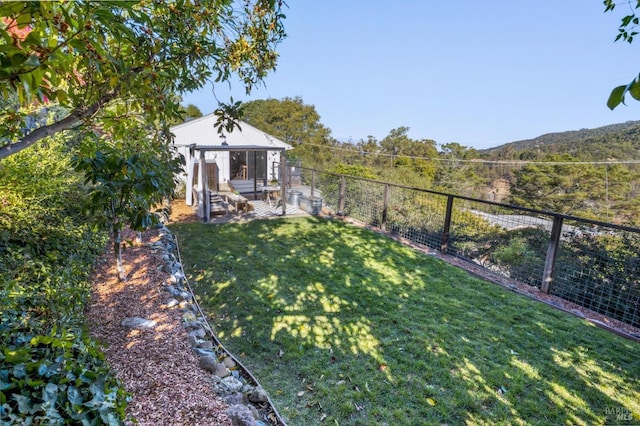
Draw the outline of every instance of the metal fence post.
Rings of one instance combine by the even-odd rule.
[[[443,231],[441,243],[441,253],[446,254],[448,250],[448,245],[449,241],[452,212],[453,201],[454,199],[453,195],[447,195],[447,201]]]
[[[315,186],[315,169],[312,169],[311,173],[311,185],[310,196],[312,197],[314,196]]]
[[[382,215],[381,230],[386,231],[386,225],[388,216],[388,212],[389,190],[389,184],[385,184],[384,187],[384,201]]]
[[[345,201],[346,177],[342,174],[341,179],[338,207],[338,215],[345,215],[344,209]]]
[[[541,292],[548,294],[554,277],[554,269],[557,252],[559,245],[564,217],[563,216],[555,215],[553,221],[549,245],[547,251],[541,287]]]

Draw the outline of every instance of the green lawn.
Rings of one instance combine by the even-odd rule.
[[[186,274],[221,341],[256,375],[289,425],[345,425],[498,424],[640,424],[640,345],[607,332],[574,317],[474,277],[431,256],[422,254],[376,233],[339,222],[315,218],[292,218],[217,225],[183,224],[170,226],[180,243]]]

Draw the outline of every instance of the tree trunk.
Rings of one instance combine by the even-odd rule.
[[[119,281],[126,281],[126,276],[122,258],[121,241],[121,234],[120,230],[114,227],[113,233],[114,247],[114,252],[116,260],[117,272]]]

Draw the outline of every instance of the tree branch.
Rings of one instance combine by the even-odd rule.
[[[1,160],[23,150],[35,144],[39,141],[46,137],[51,136],[59,132],[70,129],[73,125],[82,120],[93,115],[106,103],[116,98],[119,94],[119,90],[115,90],[104,95],[90,106],[85,108],[77,109],[64,118],[54,123],[37,128],[15,143],[11,143],[5,147],[0,148],[0,160]]]

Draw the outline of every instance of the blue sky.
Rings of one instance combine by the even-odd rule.
[[[373,0],[287,0],[285,27],[289,37],[278,48],[280,56],[277,69],[265,79],[265,84],[246,96],[241,85],[233,82],[231,89],[223,85],[214,88],[219,99],[249,100],[300,96],[306,104],[314,105],[324,124],[336,139],[357,141],[371,135],[381,140],[393,129],[401,126],[410,127],[409,136],[415,139],[433,139],[439,144],[454,142],[481,149],[552,132],[575,130],[640,119],[640,102],[631,100],[611,112],[605,105],[612,88],[630,81],[640,70],[640,39],[634,44],[614,41],[620,19],[630,8],[621,3],[613,12],[605,13],[601,0],[439,0],[399,0],[394,2]],[[201,91],[183,96],[183,104],[196,104],[205,114],[213,111],[217,105],[210,85]]]

